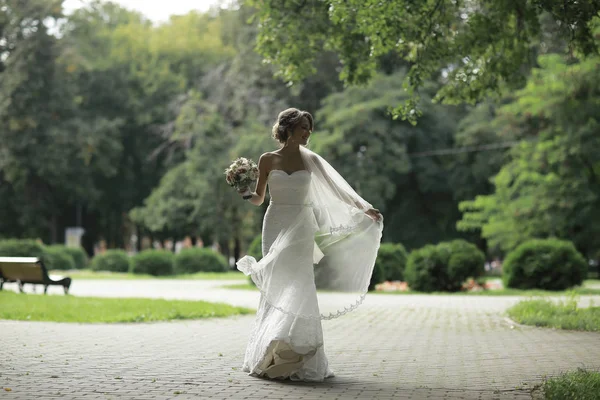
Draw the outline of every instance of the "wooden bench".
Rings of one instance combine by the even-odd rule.
[[[35,286],[36,284],[44,285],[44,292],[46,295],[48,286],[53,285],[63,286],[64,292],[67,295],[71,284],[71,277],[65,277],[57,280],[51,279],[46,268],[41,259],[34,257],[0,257],[0,290],[2,290],[4,283],[13,282],[17,282],[21,293],[22,293],[24,284],[31,284]]]

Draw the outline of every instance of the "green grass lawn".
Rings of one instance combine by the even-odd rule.
[[[570,330],[574,330],[600,332],[600,307],[578,308],[576,298],[572,298],[566,301],[556,303],[546,299],[532,299],[522,301],[507,310],[508,315],[514,320],[521,324]]]
[[[600,372],[596,371],[588,371],[581,369],[580,370],[566,373],[557,377],[548,379],[540,386],[545,400],[551,400],[577,399],[580,400],[598,400],[600,392]]]
[[[152,275],[142,274],[122,273],[102,271],[94,271],[85,269],[83,270],[68,270],[70,271],[54,270],[48,272],[53,275],[57,275],[68,276],[74,279],[84,279],[88,280],[105,279],[123,280],[142,279],[177,279],[200,280],[243,280],[247,277],[242,273],[238,271],[218,272],[201,272],[193,274],[174,275],[157,277]]]
[[[56,295],[19,294],[11,291],[0,291],[0,319],[15,320],[91,323],[142,322],[196,319],[215,317],[225,317],[243,314],[252,314],[254,310],[217,303],[212,303],[201,301],[188,301],[153,299],[125,298],[99,298]]]

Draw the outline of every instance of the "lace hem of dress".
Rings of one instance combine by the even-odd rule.
[[[269,301],[265,291],[258,289],[264,297],[265,295],[265,300],[270,306],[279,311],[285,314],[299,317],[304,319],[325,320],[329,320],[337,318],[342,316],[354,310],[360,306],[363,302],[366,296],[366,292],[360,295],[357,301],[349,307],[343,307],[345,308],[334,313],[320,314],[320,317],[316,317],[312,315],[291,312],[284,309],[276,305]]]
[[[250,256],[245,256],[237,262],[238,269],[246,275],[251,276],[257,287],[267,303],[273,308],[285,314],[299,317],[304,319],[325,320],[329,320],[337,318],[357,309],[362,304],[368,291],[368,288],[364,288],[360,293],[356,301],[348,307],[344,307],[344,309],[326,314],[321,313],[319,317],[312,315],[292,312],[274,304],[269,299],[268,293],[259,287],[259,282],[254,281],[254,276],[260,271],[254,268],[258,263],[254,257]]]

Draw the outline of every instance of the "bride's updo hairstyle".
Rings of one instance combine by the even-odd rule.
[[[272,129],[273,138],[281,143],[285,143],[296,125],[300,122],[303,117],[307,118],[309,122],[311,131],[313,130],[314,124],[312,115],[308,112],[299,110],[295,108],[289,108],[279,113],[277,120]]]

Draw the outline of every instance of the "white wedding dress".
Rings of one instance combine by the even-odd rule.
[[[243,370],[253,375],[274,379],[286,379],[319,382],[326,378],[334,376],[324,352],[321,319],[307,318],[286,311],[269,303],[262,293],[255,322],[246,351]],[[291,174],[278,170],[274,170],[269,173],[268,183],[271,200],[263,221],[262,238],[262,254],[266,255],[280,232],[291,224],[302,213],[306,213],[306,223],[302,230],[302,235],[310,235],[311,238],[293,249],[291,258],[288,253],[287,261],[293,262],[293,269],[298,272],[289,278],[304,281],[302,293],[297,293],[292,284],[286,296],[295,301],[302,300],[302,309],[313,315],[319,315],[319,308],[314,280],[313,261],[315,249],[312,238],[317,227],[313,210],[306,202],[311,181],[311,172],[306,170],[297,171]],[[261,280],[260,272],[253,278]]]

